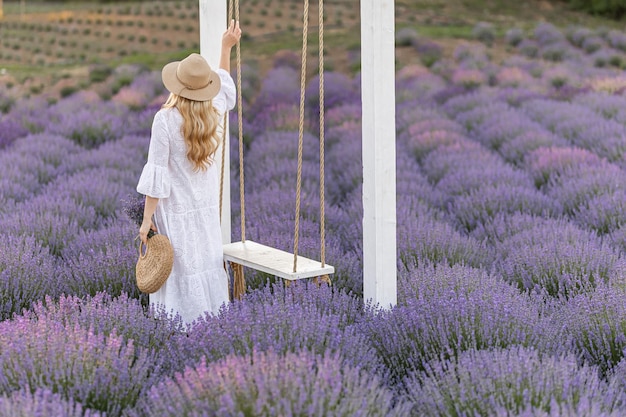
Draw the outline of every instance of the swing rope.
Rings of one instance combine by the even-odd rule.
[[[238,127],[239,153],[239,158],[240,162],[239,167],[240,187],[241,217],[241,241],[245,243],[246,237],[245,220],[245,216],[244,169],[244,157],[243,150],[244,146],[243,137],[243,113],[242,98],[241,51],[240,41],[236,45],[236,57],[237,79]],[[239,22],[239,0],[235,0],[235,20]]]
[[[324,94],[324,13],[323,0],[319,0],[319,28],[318,32],[319,36],[319,66],[318,70],[319,76],[319,134],[320,176],[320,188],[319,192],[320,198],[320,257],[321,266],[325,268],[325,120],[324,115],[325,109]]]
[[[307,57],[309,6],[309,0],[304,0],[303,27],[299,116],[298,149],[294,238],[293,272],[297,272],[297,265],[299,245],[300,213],[301,201],[301,185],[303,158],[304,121]],[[319,67],[320,157],[320,252],[321,266],[325,267],[325,174],[324,149],[325,145],[324,136],[324,49],[323,0],[319,0]],[[236,44],[237,84],[238,129],[239,149],[239,164],[241,239],[242,243],[246,241],[245,224],[245,210],[243,136],[243,115],[242,107],[241,52],[240,43]],[[233,298],[239,298],[246,291],[242,264],[230,263],[234,276]],[[233,19],[239,22],[239,0],[230,0],[228,9],[229,21]],[[225,148],[222,152],[222,165],[220,191],[220,218],[222,209],[225,154]],[[329,275],[325,275],[320,278],[325,282],[330,283]],[[226,133],[225,129],[222,144],[226,147]],[[226,116],[223,124],[226,130]]]
[[[301,190],[302,164],[303,143],[304,121],[305,98],[306,76],[307,59],[308,27],[309,1],[305,0],[304,4],[303,24],[302,43],[301,74],[300,92],[299,113],[299,125],[297,163],[296,196],[295,217],[294,240],[293,272],[297,272],[297,263],[299,244],[300,214]]]
[[[246,239],[245,220],[245,190],[244,186],[245,182],[244,171],[244,157],[243,150],[244,146],[243,139],[243,108],[241,104],[242,99],[241,58],[241,46],[239,41],[236,45],[237,98],[238,130],[239,158],[240,207],[240,218],[241,240],[244,243]],[[240,299],[242,295],[246,292],[246,288],[243,265],[231,262],[230,265],[233,272],[233,298]],[[228,13],[229,21],[234,20],[239,21],[239,0],[230,0]],[[223,173],[221,180],[223,184]]]

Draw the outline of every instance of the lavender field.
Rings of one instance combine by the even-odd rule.
[[[86,89],[52,103],[41,97],[16,99],[0,86],[0,348],[0,416],[555,416],[626,416],[626,82],[626,33],[613,30],[577,28],[562,30],[544,22],[527,31],[512,29],[505,34],[511,53],[501,61],[491,58],[489,47],[477,41],[459,45],[450,59],[441,54],[439,45],[410,31],[398,32],[398,40],[415,49],[429,66],[409,65],[397,71],[397,121],[398,306],[386,311],[362,305],[360,77],[326,73],[327,260],[337,268],[332,287],[303,282],[288,286],[263,274],[247,271],[248,293],[213,317],[206,317],[187,329],[167,311],[148,311],[147,298],[134,287],[137,229],[123,209],[136,196],[135,186],[146,158],[152,117],[166,97],[159,73],[120,65],[98,89]],[[243,77],[247,238],[291,251],[298,128],[299,71],[290,55],[281,53],[263,78],[244,66]],[[301,254],[319,257],[317,78],[307,86],[308,121],[304,152]],[[239,237],[238,151],[232,142],[233,239]],[[475,37],[489,44],[491,28],[478,25]],[[231,130],[237,127],[236,114],[231,114]]]

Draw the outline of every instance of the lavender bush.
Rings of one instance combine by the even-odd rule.
[[[152,389],[144,402],[137,407],[137,416],[214,415],[218,413],[226,415],[285,416],[323,415],[344,416],[366,415],[371,416],[403,416],[408,411],[407,406],[401,403],[396,405],[391,392],[382,386],[380,380],[362,373],[359,369],[342,365],[342,361],[331,355],[321,356],[305,352],[282,355],[271,352],[254,352],[246,357],[230,356],[211,364],[203,360],[197,365]]]
[[[100,412],[84,408],[73,400],[66,400],[60,394],[56,394],[49,390],[45,389],[40,389],[32,393],[27,390],[16,391],[8,395],[0,396],[0,416],[5,417],[28,417],[38,415],[52,415],[62,417],[99,417],[102,415]]]
[[[150,353],[152,362],[152,372],[161,375],[171,375],[176,371],[183,371],[185,358],[180,355],[180,340],[184,337],[181,319],[177,316],[170,316],[162,309],[151,309],[147,312],[142,304],[142,300],[132,298],[125,294],[115,298],[106,293],[102,292],[92,297],[62,296],[56,301],[50,297],[46,297],[45,301],[36,303],[25,315],[30,320],[42,320],[61,323],[67,327],[79,326],[85,330],[106,337],[117,335],[127,342],[133,343],[136,348]]]
[[[120,222],[111,226],[89,231],[84,231],[78,234],[73,241],[67,244],[62,250],[63,265],[59,269],[59,273],[62,278],[64,292],[68,294],[93,296],[100,292],[106,292],[110,295],[117,296],[123,293],[130,294],[134,297],[139,297],[135,276],[135,267],[139,252],[139,245],[134,239],[139,230],[129,222]]]
[[[575,147],[556,146],[550,146],[543,148],[539,148],[528,153],[524,160],[525,169],[531,174],[537,187],[541,187],[549,183],[556,178],[563,174],[572,167],[582,168],[586,165],[594,166],[603,164],[601,159],[596,155],[586,150]]]
[[[10,145],[17,139],[24,136],[28,133],[28,130],[23,127],[19,122],[14,120],[10,118],[3,118],[0,122],[0,149],[6,148]]]
[[[616,166],[611,164],[601,164],[597,166],[591,166],[579,165],[565,170],[546,187],[546,193],[551,197],[562,204],[565,213],[573,215],[590,200],[596,197],[608,194],[614,194],[623,190],[623,184],[621,181],[626,178],[626,173]]]
[[[585,232],[565,221],[556,221],[539,222],[535,227],[520,232],[504,240],[496,249],[500,260],[497,268],[505,279],[516,284],[521,288],[558,297],[571,297],[581,292],[590,291],[595,287],[619,278],[623,272],[624,264],[621,258],[607,243],[603,242],[592,233]]]
[[[13,320],[0,323],[1,330],[0,343],[1,350],[0,361],[3,373],[0,379],[0,392],[6,394],[29,386],[32,391],[38,388],[48,389],[68,400],[73,399],[87,408],[103,411],[112,416],[120,415],[124,409],[134,405],[143,389],[150,385],[155,375],[151,373],[152,361],[147,353],[134,347],[132,341],[126,342],[114,332],[107,337],[76,326],[66,326],[56,321],[50,321],[40,317],[35,321],[20,317]]]
[[[543,216],[555,216],[560,214],[561,208],[558,203],[533,189],[528,187],[516,186],[509,186],[505,184],[498,184],[476,189],[467,195],[458,197],[453,203],[451,209],[459,227],[463,230],[470,232],[480,225],[490,222],[498,213],[522,213]]]
[[[431,362],[423,373],[415,373],[406,379],[407,395],[414,404],[413,413],[417,415],[442,416],[455,415],[549,415],[571,415],[584,416],[609,415],[616,416],[624,412],[619,403],[618,393],[601,380],[595,368],[586,366],[579,367],[573,355],[550,356],[533,349],[518,347],[502,350],[474,350],[462,353],[456,360]]]
[[[389,311],[382,311],[360,325],[363,332],[371,342],[389,371],[391,383],[400,384],[402,379],[411,372],[424,370],[432,360],[440,358],[454,358],[465,350],[518,345],[531,345],[535,339],[535,333],[539,320],[538,311],[529,299],[519,293],[517,289],[502,281],[499,277],[488,274],[481,270],[473,270],[467,267],[438,265],[434,266],[419,266],[407,272],[407,282],[400,287],[406,298],[400,300],[399,305]]]
[[[50,253],[47,247],[36,241],[32,236],[7,234],[1,233],[0,238],[0,279],[3,283],[0,287],[0,320],[10,319],[14,314],[20,314],[24,309],[30,308],[32,303],[43,298],[44,296],[57,294],[60,283],[58,279],[58,262]]]
[[[626,340],[624,336],[626,329],[626,313],[623,301],[624,291],[623,283],[615,286],[602,286],[592,293],[579,295],[565,304],[559,312],[555,313],[552,319],[551,327],[555,329],[554,350],[569,351],[573,352],[585,363],[597,366],[603,374],[607,374],[622,361],[626,347]]]
[[[125,121],[122,116],[126,110],[124,105],[119,106],[111,104],[99,103],[95,100],[87,106],[81,100],[75,104],[64,100],[49,110],[50,126],[49,131],[66,137],[86,148],[94,148],[106,142],[120,137],[125,128]]]
[[[233,354],[248,355],[256,351],[273,351],[279,354],[295,353],[305,350],[320,354],[337,354],[346,364],[375,372],[381,371],[379,360],[365,339],[353,325],[362,320],[359,304],[350,296],[341,293],[333,294],[332,289],[314,284],[296,284],[285,288],[279,283],[260,290],[260,294],[251,293],[241,302],[236,302],[217,317],[206,316],[195,324],[183,349],[190,365],[205,357],[212,362]],[[329,309],[322,300],[332,300],[336,305]]]

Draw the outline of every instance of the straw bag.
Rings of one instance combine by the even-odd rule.
[[[136,277],[137,285],[140,291],[146,293],[153,293],[160,289],[170,275],[173,264],[173,249],[167,236],[160,234],[155,234],[147,239],[147,246],[144,254],[143,242],[140,241],[139,248],[139,258],[136,265]]]

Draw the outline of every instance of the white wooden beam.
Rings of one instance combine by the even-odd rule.
[[[360,0],[361,20],[361,60],[362,116],[363,190],[363,251],[364,299],[378,305],[382,308],[389,308],[397,303],[396,206],[395,119],[395,75],[394,0]]]
[[[212,69],[217,69],[219,66],[222,36],[227,26],[227,0],[199,0],[200,51],[200,53],[208,62]],[[221,223],[223,243],[231,243],[231,237],[230,170],[230,139],[227,130],[226,141],[226,145],[215,154],[216,167],[220,173],[222,156],[221,152],[225,151],[224,182],[222,208],[222,216]]]

